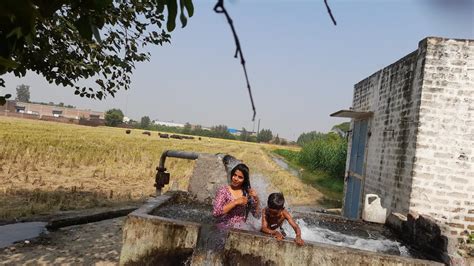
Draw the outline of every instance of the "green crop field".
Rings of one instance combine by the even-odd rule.
[[[131,134],[125,134],[125,129],[106,127],[91,127],[23,119],[0,117],[0,219],[11,219],[53,213],[57,211],[121,205],[144,200],[154,193],[154,181],[155,169],[164,150],[177,150],[212,153],[227,153],[239,158],[249,165],[252,174],[259,173],[266,177],[272,190],[282,191],[293,204],[315,204],[323,196],[314,188],[305,184],[275,164],[268,155],[268,151],[279,148],[278,146],[209,138],[189,140],[165,139],[159,138],[157,132],[152,132],[151,136],[143,135],[141,130],[132,130]],[[171,182],[174,187],[185,191],[188,184],[188,179],[191,174],[194,162],[171,158],[166,161],[166,166],[171,174]]]

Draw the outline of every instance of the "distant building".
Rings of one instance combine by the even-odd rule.
[[[231,128],[227,128],[229,129],[227,131],[232,134],[235,135],[241,135],[242,131],[240,130],[235,129]]]
[[[184,127],[185,125],[186,124],[172,122],[164,121],[154,120],[152,123],[156,125],[161,125],[171,127]]]
[[[15,107],[16,103],[15,101],[7,100],[5,104],[4,105],[0,105],[0,113],[5,113],[5,112],[9,113],[16,112],[16,108]]]
[[[29,103],[14,101],[7,101],[5,105],[0,106],[0,115],[2,116],[21,117],[19,118],[38,119],[59,122],[71,123],[94,126],[103,125],[104,123],[104,113],[96,111],[72,108],[67,107],[43,104]]]
[[[31,103],[27,103],[14,101],[8,101],[8,107],[6,107],[7,110],[14,111],[18,113],[23,113],[32,115],[43,116],[63,117],[65,118],[78,119],[82,118],[89,119],[104,119],[104,113],[96,111],[81,109],[63,107],[48,105]]]
[[[186,124],[173,122],[174,121],[165,121],[153,120],[152,124],[153,123],[155,125],[159,125],[171,127],[177,127],[181,128],[185,127]],[[228,128],[227,131],[233,135],[239,136],[242,132],[242,130],[232,128]],[[199,127],[203,130],[212,130],[212,126],[211,128],[198,125],[191,125],[191,129],[193,130],[197,128],[195,127]],[[251,136],[255,136],[256,134],[256,132],[251,131],[247,131],[247,134]]]
[[[243,131],[241,130],[236,129],[232,128],[228,128],[228,132],[234,135],[239,136],[241,135]],[[247,131],[247,134],[250,136],[256,136],[256,132],[251,131]]]

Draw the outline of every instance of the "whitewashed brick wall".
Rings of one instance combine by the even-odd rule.
[[[417,137],[415,164],[413,170],[413,188],[411,196],[410,209],[422,213],[430,214],[437,219],[448,224],[453,235],[461,235],[465,229],[474,230],[474,40],[460,40],[437,38],[427,38],[424,43],[426,51],[419,120],[419,129]]]
[[[389,66],[379,71],[355,85],[353,107],[354,111],[371,111],[375,114],[369,121],[369,133],[366,150],[365,180],[362,194],[361,203],[365,194],[372,193],[378,194],[382,199],[382,205],[391,211],[405,213],[411,210],[431,215],[435,218],[450,225],[453,234],[459,235],[465,229],[474,230],[474,61],[474,41],[454,40],[433,37],[420,41],[418,49]]]

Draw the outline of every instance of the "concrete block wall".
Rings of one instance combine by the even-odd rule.
[[[381,197],[383,206],[392,212],[407,213],[411,211],[432,216],[437,220],[449,226],[451,235],[459,236],[464,234],[466,230],[474,231],[474,40],[459,40],[430,37],[420,41],[418,49],[389,66],[377,72],[355,85],[353,103],[353,110],[358,111],[371,111],[375,114],[369,120],[369,133],[367,138],[364,180],[361,203],[365,194],[374,193]],[[349,138],[349,155],[352,146]]]
[[[369,134],[367,139],[366,154],[365,177],[362,201],[365,194],[372,193],[379,195],[382,200],[382,206],[392,211],[406,213],[409,208],[409,197],[411,193],[411,173],[415,152],[417,124],[413,122],[418,120],[418,107],[420,102],[423,60],[423,50],[417,50],[389,66],[379,71],[355,85],[353,108],[357,111],[371,111],[375,114],[369,121]]]
[[[410,209],[420,213],[428,214],[450,226],[452,235],[462,235],[465,230],[474,230],[474,40],[461,40],[438,38],[426,38],[419,44],[426,49],[425,63],[419,117],[419,128],[417,137],[415,163],[413,169],[413,187],[411,195]]]

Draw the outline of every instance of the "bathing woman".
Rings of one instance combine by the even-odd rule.
[[[245,223],[248,213],[251,212],[254,217],[258,218],[260,213],[259,206],[259,199],[254,189],[250,188],[249,171],[248,167],[244,164],[237,164],[231,171],[231,181],[230,185],[223,185],[217,190],[213,205],[213,216],[217,218],[217,222],[219,225],[223,225],[227,227],[234,227],[239,225]]]

